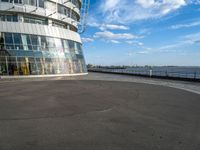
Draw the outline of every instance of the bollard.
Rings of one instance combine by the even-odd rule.
[[[150,77],[152,77],[153,71],[151,69],[149,72]]]

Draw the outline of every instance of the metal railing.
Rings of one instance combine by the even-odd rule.
[[[157,71],[151,70],[138,70],[130,69],[132,70],[124,69],[115,69],[99,68],[89,68],[88,71],[99,72],[111,73],[126,74],[135,75],[151,77],[157,77],[170,78],[174,78],[187,79],[200,80],[200,71],[195,71],[191,72],[193,71],[188,72],[182,71],[159,71],[155,70]]]

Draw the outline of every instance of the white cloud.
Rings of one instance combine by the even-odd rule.
[[[191,46],[196,44],[200,44],[200,32],[195,33],[186,35],[183,36],[178,38],[175,42],[164,45],[156,48],[156,47],[153,48],[141,46],[142,49],[143,47],[143,50],[131,52],[127,53],[128,56],[132,56],[137,54],[141,54],[158,53],[175,52],[179,54],[185,50],[182,49],[186,46]],[[135,43],[135,41],[132,42]],[[188,50],[190,50],[189,48]]]
[[[131,0],[133,1],[127,0],[122,0],[124,1],[116,0],[102,0],[101,2],[100,11],[103,11],[103,13],[105,17],[108,22],[121,22],[119,23],[131,22],[139,20],[152,19],[158,18],[166,15],[186,5],[186,0]]]
[[[128,40],[139,38],[138,37],[132,34],[126,33],[120,33],[116,34],[112,32],[108,31],[103,31],[101,32],[96,32],[94,36],[94,37],[99,38],[101,38],[109,40],[125,40],[123,39]]]
[[[116,40],[113,40],[109,41],[115,44],[120,44],[120,42]]]
[[[196,21],[194,22],[193,22],[185,24],[179,24],[171,26],[170,29],[174,29],[187,28],[198,26],[200,26],[200,21]]]
[[[134,44],[136,42],[134,41],[126,41],[126,43],[130,44]]]
[[[125,55],[132,56],[136,53],[131,52],[127,52],[129,53],[125,53],[127,54]]]
[[[91,38],[82,38],[82,41],[83,43],[92,42],[95,40]]]
[[[141,51],[137,52],[137,54],[148,54],[150,52],[146,51]]]
[[[182,44],[178,42],[179,43],[165,45],[160,47],[159,50],[162,50],[160,51],[164,50],[173,49],[182,45]]]
[[[139,45],[137,46],[142,46],[145,45],[141,42],[136,41],[132,41],[128,40],[130,41],[126,41],[126,43],[130,44]]]
[[[120,3],[120,0],[107,0],[103,1],[105,5],[101,5],[101,9],[105,11],[106,11],[115,7]]]
[[[100,24],[100,29],[103,30],[108,30],[106,29],[111,30],[128,30],[129,28],[129,27],[121,25],[107,24],[102,24],[101,26]]]
[[[140,55],[144,55],[149,54],[149,51],[142,51],[138,50],[140,51],[131,51],[127,53],[126,54],[126,55],[131,56]]]
[[[138,42],[139,47],[140,46],[141,46],[145,45],[141,42]]]
[[[145,8],[149,8],[153,6],[154,4],[155,6],[155,1],[153,0],[136,0],[136,3],[140,5]]]
[[[200,42],[200,32],[196,32],[198,33],[189,34],[181,38],[183,39],[183,40],[188,42],[189,43],[194,44],[198,43],[199,40]]]
[[[142,28],[144,29],[139,29],[137,32],[138,34],[143,35],[150,35],[151,33],[151,29],[147,28]]]
[[[162,46],[163,47],[158,48],[158,50],[163,51],[169,50],[173,50],[184,46],[187,45],[199,44],[200,40],[200,32],[196,32],[198,33],[189,34],[182,37],[180,37],[180,39],[174,43]]]
[[[94,22],[91,23],[91,20],[88,24],[88,26],[93,27],[99,27],[100,25],[98,23]]]
[[[198,4],[196,5],[200,4],[200,0],[190,0],[189,2],[194,4]]]
[[[123,25],[111,24],[101,24],[94,22],[90,23],[89,22],[88,26],[97,28],[101,30],[129,30],[129,27]]]

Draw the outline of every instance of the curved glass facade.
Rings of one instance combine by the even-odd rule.
[[[58,75],[83,74],[87,73],[86,66],[82,50],[82,46],[80,36],[77,32],[81,9],[81,0],[71,0],[69,1],[57,0],[0,0],[0,76],[41,75]]]
[[[0,75],[34,75],[57,74],[67,74],[86,73],[87,71],[82,51],[82,47],[81,43],[69,40],[37,35],[32,35],[16,33],[5,33],[1,32],[0,43]]]

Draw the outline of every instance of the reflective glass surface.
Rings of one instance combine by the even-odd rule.
[[[69,40],[50,37],[36,35],[32,35],[16,33],[0,33],[0,75],[33,75],[64,74],[85,73],[87,71],[82,50],[82,45],[77,42]]]

